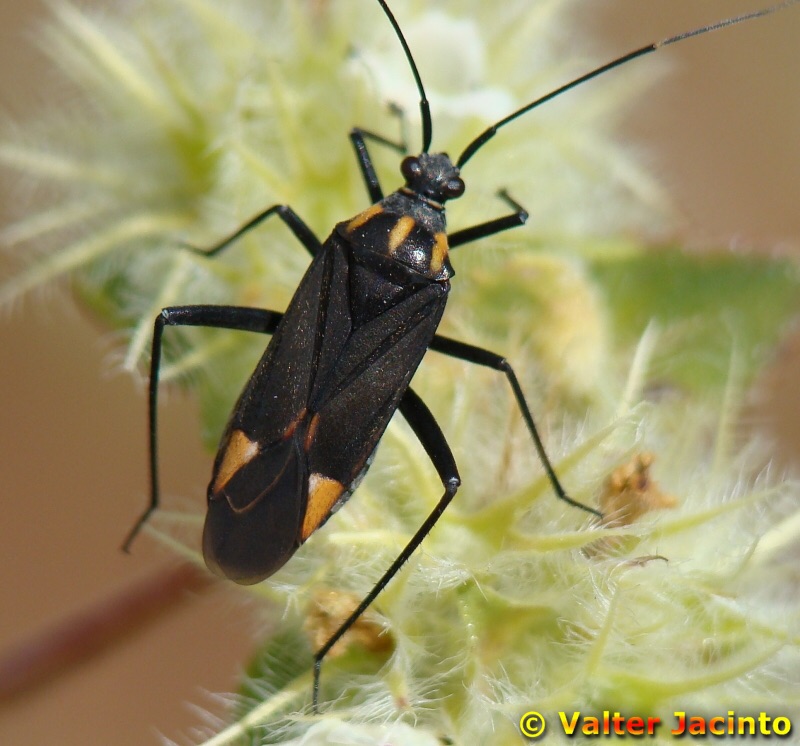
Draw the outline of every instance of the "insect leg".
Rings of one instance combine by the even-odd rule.
[[[312,256],[315,256],[321,247],[321,243],[304,221],[288,205],[273,205],[253,217],[230,235],[218,243],[208,248],[198,248],[191,245],[185,245],[188,249],[203,256],[210,257],[214,256],[228,247],[242,236],[271,216],[275,214],[285,223]]]
[[[405,133],[405,122],[402,109],[392,104],[391,112],[400,118],[401,124],[401,141],[397,142],[370,131],[359,128],[353,128],[349,134],[370,199],[373,204],[383,199],[383,192],[366,145],[366,139],[390,148],[402,155],[406,155],[408,151]]]
[[[505,374],[511,386],[515,398],[532,438],[541,462],[557,497],[571,505],[602,518],[602,513],[596,509],[585,505],[569,497],[560,482],[545,450],[521,387],[511,365],[504,357],[484,349],[448,338],[436,335],[430,344],[429,349],[469,362],[491,368]]]
[[[163,330],[165,326],[197,326],[256,332],[272,335],[283,317],[282,313],[256,308],[229,306],[195,305],[164,308],[155,320],[154,327],[150,368],[148,414],[150,473],[150,503],[128,534],[122,546],[124,552],[129,552],[131,544],[143,526],[159,505],[159,494],[157,450],[157,404]]]
[[[435,507],[408,543],[364,599],[316,654],[314,661],[313,696],[313,707],[316,712],[318,702],[320,677],[322,661],[330,650],[372,603],[429,533],[453,498],[460,485],[460,479],[453,454],[436,420],[422,399],[412,390],[408,388],[399,405],[399,410],[411,427],[430,458],[444,486],[444,493]]]
[[[502,231],[523,225],[528,220],[528,212],[503,189],[499,191],[497,196],[514,210],[511,214],[454,232],[448,235],[448,243],[450,250],[460,245],[493,235]]]

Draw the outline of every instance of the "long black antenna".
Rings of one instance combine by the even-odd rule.
[[[671,44],[757,18],[769,15],[799,2],[800,0],[787,0],[759,10],[706,25],[647,45],[628,53],[585,74],[522,107],[489,127],[471,142],[460,155],[456,164],[459,169],[504,126],[531,110],[560,95],[584,83],[634,59],[656,51]]]
[[[432,122],[429,103],[427,99],[420,75],[408,44],[401,30],[399,25],[387,4],[384,0],[378,0],[385,13],[393,27],[398,38],[401,43],[415,79],[420,97],[420,111],[422,123],[422,138],[423,142],[421,152],[428,153],[432,139]]]

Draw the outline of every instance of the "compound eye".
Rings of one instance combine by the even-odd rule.
[[[406,181],[410,182],[420,175],[422,169],[421,168],[418,158],[415,156],[407,156],[401,163],[401,172]]]
[[[449,198],[457,198],[463,195],[465,188],[465,183],[460,177],[454,177],[456,178],[449,179],[445,185],[445,192]]]

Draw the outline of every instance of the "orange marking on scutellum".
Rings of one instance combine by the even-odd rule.
[[[345,486],[336,480],[317,473],[312,473],[309,478],[308,487],[308,500],[300,535],[301,541],[305,541],[319,526],[323,522],[345,490]]]
[[[310,449],[314,439],[316,431],[318,427],[320,415],[317,412],[312,418],[309,424],[305,440],[304,448],[307,453]]]
[[[380,203],[376,203],[367,209],[357,215],[347,223],[346,230],[349,234],[366,223],[373,217],[379,214],[384,210]]]
[[[408,237],[415,224],[414,218],[406,215],[400,217],[390,231],[388,239],[388,253],[392,254],[401,246]]]
[[[234,475],[240,469],[248,463],[258,454],[259,446],[257,442],[252,440],[241,430],[235,430],[231,432],[225,447],[224,454],[215,478],[213,488],[215,492],[221,490]]]
[[[449,248],[447,236],[444,232],[437,232],[435,235],[435,242],[430,263],[430,268],[433,273],[437,273],[441,270],[448,253]]]

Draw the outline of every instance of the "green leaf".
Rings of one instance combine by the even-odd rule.
[[[800,268],[792,261],[756,256],[744,256],[731,253],[690,254],[670,246],[659,250],[610,252],[606,258],[596,254],[589,262],[590,271],[604,290],[618,344],[627,347],[637,343],[648,324],[655,322],[664,330],[653,366],[659,378],[697,393],[722,389],[728,379],[731,355],[734,348],[742,364],[743,384],[750,382],[774,347],[789,320],[800,311]]]

